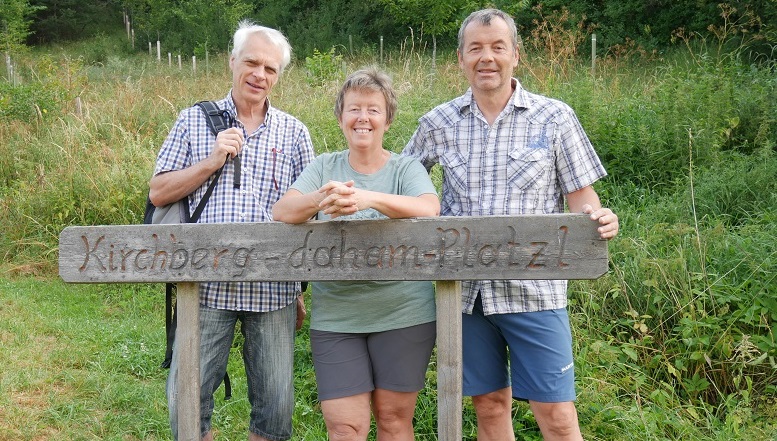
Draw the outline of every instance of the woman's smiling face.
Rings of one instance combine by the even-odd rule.
[[[345,93],[343,101],[343,110],[338,122],[350,149],[359,148],[366,149],[373,148],[382,149],[383,137],[390,125],[387,121],[386,102],[384,95],[378,91],[352,89]]]

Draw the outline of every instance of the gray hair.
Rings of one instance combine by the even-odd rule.
[[[512,47],[516,48],[518,44],[518,37],[516,25],[512,17],[508,14],[498,9],[491,8],[472,12],[461,24],[458,34],[458,49],[459,51],[463,50],[464,42],[464,30],[469,24],[476,21],[480,24],[486,26],[490,26],[492,19],[495,17],[501,18],[507,24],[511,37]]]
[[[241,20],[233,38],[233,48],[230,55],[237,57],[243,49],[246,42],[251,35],[258,34],[266,38],[282,51],[282,57],[280,69],[280,73],[289,65],[291,58],[291,46],[286,37],[278,30],[263,26],[258,25],[249,20]]]
[[[398,106],[396,94],[392,86],[392,80],[387,74],[374,67],[369,67],[357,71],[349,75],[346,79],[337,96],[334,108],[334,113],[339,121],[343,111],[345,94],[352,90],[379,92],[383,94],[386,104],[386,120],[388,124],[392,123],[394,117]]]

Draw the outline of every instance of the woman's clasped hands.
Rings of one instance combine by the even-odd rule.
[[[319,189],[318,193],[324,197],[319,204],[319,207],[322,212],[334,219],[340,216],[344,216],[353,214],[367,207],[359,207],[359,201],[358,192],[354,185],[354,181],[341,182],[332,180],[328,182]]]

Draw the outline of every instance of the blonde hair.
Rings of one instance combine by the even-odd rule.
[[[339,121],[343,111],[345,94],[352,90],[381,92],[383,94],[386,104],[386,121],[388,124],[392,123],[398,106],[397,101],[396,94],[392,86],[392,80],[387,74],[374,67],[368,67],[357,71],[349,75],[342,86],[336,98],[334,109],[334,113]]]

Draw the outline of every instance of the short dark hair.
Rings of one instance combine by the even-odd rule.
[[[513,49],[518,46],[518,37],[516,25],[512,17],[508,14],[498,9],[490,8],[476,11],[470,14],[461,24],[458,34],[458,49],[459,51],[463,50],[464,42],[464,30],[469,24],[475,21],[479,22],[481,25],[488,26],[494,17],[498,17],[505,21],[511,34],[511,40]]]

